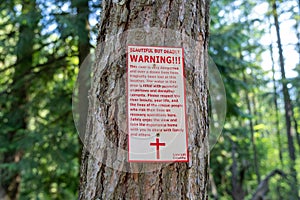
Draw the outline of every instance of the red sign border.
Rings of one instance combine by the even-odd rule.
[[[162,163],[185,162],[189,162],[188,140],[188,126],[187,122],[186,103],[186,80],[185,82],[186,77],[184,65],[184,47],[161,46],[137,45],[129,44],[128,45],[127,43],[126,50],[126,87],[126,112],[127,136],[128,142],[127,140],[128,150],[128,156],[127,158],[129,163]],[[128,54],[128,50],[130,46],[146,47],[151,47],[151,48],[155,47],[160,48],[181,48],[182,50],[182,63],[181,65],[183,69],[182,71],[182,75],[184,79],[183,83],[184,85],[184,109],[185,115],[184,113],[185,120],[184,118],[186,129],[185,128],[186,136],[186,149],[187,159],[185,160],[130,160],[130,140],[129,127],[129,123],[128,116],[129,118],[128,105]]]

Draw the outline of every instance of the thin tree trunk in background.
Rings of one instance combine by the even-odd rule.
[[[273,88],[274,98],[273,98],[275,109],[275,119],[276,133],[278,145],[279,153],[279,158],[281,166],[281,169],[283,166],[283,162],[282,149],[282,145],[280,133],[279,122],[279,111],[277,99],[277,89],[275,77],[275,65],[273,53],[273,47],[271,43],[270,47],[270,51],[272,64],[272,74]]]
[[[300,0],[298,0],[298,14],[297,12],[298,16],[296,17],[295,18],[296,22],[295,24],[295,28],[297,39],[296,49],[298,53],[299,58],[298,60],[298,64],[300,67],[300,36],[299,23],[300,19],[299,21],[300,11]],[[292,104],[293,118],[294,124],[294,128],[296,132],[297,144],[298,142],[299,149],[300,151],[300,134],[298,130],[298,125],[296,117],[294,111],[293,105]]]
[[[249,97],[248,90],[245,90],[245,97],[249,118],[250,138],[252,149],[253,154],[254,158],[254,168],[256,176],[257,182],[259,184],[261,180],[261,178],[259,170],[259,162],[255,139],[254,134],[254,124],[258,124],[257,123],[257,121],[258,115],[256,111],[255,95],[253,95],[253,109],[252,111],[251,102],[251,97]],[[243,82],[246,84],[248,84],[247,78],[245,74],[245,71],[243,71],[242,74]],[[240,60],[244,60],[244,57],[242,53],[242,49],[239,49],[239,56]],[[245,16],[247,20],[248,22],[249,20],[249,16],[246,14]],[[248,25],[247,28],[248,32],[250,32],[250,28]],[[251,46],[248,40],[248,45]],[[251,50],[249,50],[249,53],[251,53]],[[253,116],[255,116],[255,117],[253,121]],[[254,93],[254,91],[251,91],[250,89],[250,91]]]
[[[290,161],[290,166],[291,176],[292,176],[290,185],[291,187],[291,198],[298,199],[299,199],[298,193],[297,174],[296,170],[295,169],[295,163],[296,159],[295,150],[292,134],[292,126],[291,122],[292,116],[292,110],[291,101],[289,93],[287,86],[287,82],[285,73],[284,62],[283,53],[280,34],[280,30],[278,16],[277,9],[276,0],[274,0],[272,4],[274,21],[276,30],[277,37],[277,41],[279,52],[279,58],[281,74],[282,80],[281,79],[284,101],[285,115],[286,125],[286,129],[288,142],[288,146]]]
[[[75,22],[77,37],[78,35],[78,50],[79,66],[80,68],[84,61],[90,53],[90,48],[89,35],[90,35],[89,16],[90,12],[89,7],[89,3],[88,5],[89,0],[72,0],[72,5],[77,9],[76,24]],[[79,99],[78,112],[80,113],[77,126],[79,134],[83,135],[85,131],[86,125],[88,105],[88,92],[90,85],[88,81],[90,80],[89,75],[90,77],[90,71],[85,72],[87,73],[81,73],[80,80],[78,88],[78,95]],[[82,150],[83,146],[79,135],[78,138],[78,142],[80,146],[78,154],[79,162],[81,163],[80,159],[81,159]],[[89,70],[89,66],[83,70]]]
[[[247,90],[245,95],[246,99],[246,102],[248,111],[248,115],[251,116],[249,119],[249,125],[251,137],[251,141],[252,149],[254,157],[254,167],[257,179],[257,183],[259,184],[261,179],[259,171],[259,168],[258,159],[256,145],[254,135],[254,127],[252,118],[253,115],[251,106],[250,101],[250,100]],[[247,80],[244,71],[243,73],[243,80],[246,84],[247,82]]]
[[[210,189],[214,200],[218,200],[219,199],[218,196],[218,192],[217,187],[215,183],[213,175],[210,173],[209,177],[210,183]]]
[[[89,55],[90,51],[89,33],[90,29],[89,22],[89,16],[90,12],[88,4],[89,0],[72,0],[73,4],[76,8],[77,12],[76,23],[75,23],[77,31],[78,39],[79,62],[79,65],[81,65],[86,57]]]
[[[255,174],[256,172],[257,183],[259,184],[261,179],[259,169],[259,164],[257,152],[254,135],[254,127],[252,118],[253,114],[253,112],[251,106],[250,98],[248,94],[248,93],[247,89],[245,92],[245,97],[248,113],[249,117],[250,116],[249,120],[250,136],[251,143],[252,147],[252,149],[254,157],[254,164]],[[244,71],[242,72],[243,82],[247,84],[247,82],[248,82]],[[239,53],[240,55],[240,59],[243,60],[243,56],[241,51],[241,49]]]
[[[89,111],[88,122],[93,128],[87,137],[92,138],[91,148],[97,149],[97,142],[101,142],[101,134],[106,134],[112,144],[118,147],[127,149],[127,133],[122,131],[122,127],[127,120],[121,117],[126,111],[126,106],[124,94],[125,88],[125,81],[124,77],[126,62],[124,55],[112,65],[108,61],[111,55],[105,57],[100,45],[112,35],[118,34],[141,27],[145,32],[152,26],[183,32],[199,42],[199,47],[203,53],[200,59],[201,65],[195,67],[192,73],[186,74],[187,81],[192,88],[200,90],[201,94],[187,94],[187,99],[196,97],[202,102],[193,101],[191,105],[191,114],[188,121],[190,163],[176,163],[168,164],[164,167],[151,172],[133,173],[115,170],[104,165],[111,159],[109,155],[110,145],[105,142],[100,150],[98,162],[85,149],[82,155],[81,178],[79,199],[165,199],[208,199],[207,187],[209,182],[208,175],[208,124],[207,101],[207,90],[206,86],[207,78],[207,67],[204,55],[207,53],[209,0],[195,1],[174,1],[170,0],[160,1],[123,1],[117,2],[109,0],[103,2],[102,19],[99,27],[98,46],[97,46],[95,75],[90,92],[90,98],[98,107],[90,107]],[[120,158],[121,165],[129,169],[137,165],[128,163],[126,158]],[[110,98],[115,96],[122,91],[119,98]],[[100,125],[92,124],[95,120]],[[152,164],[143,164],[147,167]],[[178,39],[183,42],[183,38]],[[90,130],[88,125],[87,132]],[[159,35],[156,37],[164,37]]]
[[[244,171],[245,170],[241,169],[239,170],[238,166],[238,162],[236,156],[237,152],[236,145],[231,139],[231,156],[232,160],[231,171],[232,176],[231,179],[231,183],[232,189],[231,193],[233,200],[240,200],[244,199],[245,195],[245,191],[243,189]]]
[[[38,20],[36,13],[36,5],[35,1],[29,0],[24,0],[22,3],[22,9],[21,14],[22,18],[27,20],[25,21],[20,21],[19,38],[16,48],[17,49],[16,54],[17,58],[13,78],[13,88],[10,94],[13,98],[11,108],[10,116],[8,116],[9,122],[9,125],[14,129],[6,133],[9,143],[12,144],[16,141],[16,137],[20,137],[20,134],[26,134],[28,112],[27,108],[28,94],[27,90],[29,89],[30,85],[28,81],[24,79],[24,75],[25,75],[31,72],[33,58],[32,58],[35,32],[34,31],[37,26]],[[21,175],[20,170],[16,165],[14,169],[2,169],[0,173],[1,184],[7,198],[11,200],[15,200],[19,198]],[[15,165],[22,159],[23,154],[22,150],[17,147],[13,147],[9,152],[5,152],[3,158],[3,163]]]
[[[278,146],[279,154],[280,167],[282,170],[284,166],[283,162],[282,145],[280,130],[279,123],[279,110],[277,98],[277,89],[275,75],[275,65],[273,51],[273,46],[271,42],[269,49],[270,51],[271,60],[272,64],[272,73],[273,91],[273,100],[275,108],[275,122],[276,134]],[[282,199],[280,184],[277,185],[277,190],[279,199]],[[282,178],[281,176],[279,180],[281,183]],[[270,34],[271,32],[271,26],[270,27]],[[271,24],[271,22],[269,23]]]
[[[255,96],[256,95],[252,95],[252,98],[249,97],[249,103],[252,99],[253,111],[253,115],[255,116],[254,121],[254,126],[259,124],[258,123],[258,122],[263,120],[262,119],[261,113],[257,112],[258,108],[257,110],[257,102]],[[252,76],[256,76],[254,75],[251,73]],[[251,106],[251,103],[250,104]]]
[[[294,112],[294,108],[292,103],[291,102],[292,108],[292,117],[294,125],[295,133],[297,141],[299,148],[300,151],[300,134],[298,130],[298,123]]]

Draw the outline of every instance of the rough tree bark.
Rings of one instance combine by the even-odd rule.
[[[209,23],[209,0],[198,0],[186,1],[182,0],[136,1],[124,0],[120,2],[109,0],[103,2],[102,18],[99,27],[99,33],[94,74],[92,85],[89,95],[90,103],[85,140],[90,153],[84,148],[82,155],[81,177],[79,199],[201,199],[208,199],[208,166],[209,160],[208,131],[207,96],[207,50]],[[189,50],[199,51],[198,64],[190,67],[187,72],[188,63],[185,62],[186,79],[188,84],[195,92],[187,91],[188,117],[187,121],[188,125],[189,149],[190,162],[186,163],[144,164],[127,162],[127,158],[120,154],[121,150],[111,151],[113,145],[126,150],[127,142],[126,120],[124,113],[126,113],[125,90],[125,84],[126,60],[124,54],[117,60],[111,63],[109,61],[113,53],[107,54],[102,45],[111,35],[120,34],[133,29],[142,29],[146,32],[153,26],[159,28],[171,29],[187,35],[198,43],[190,44]],[[107,166],[107,162],[113,166],[122,166],[117,170]],[[182,37],[178,39],[182,44],[186,41]],[[103,136],[107,137],[109,142],[102,141]],[[92,155],[97,150],[96,160]],[[173,39],[167,36],[164,40]],[[121,46],[127,45],[125,40]],[[185,57],[189,56],[186,50]],[[146,168],[148,172],[142,171]],[[164,35],[157,35],[158,38]],[[116,49],[115,53],[121,50]],[[113,157],[118,157],[116,161]],[[152,168],[156,170],[148,170]]]

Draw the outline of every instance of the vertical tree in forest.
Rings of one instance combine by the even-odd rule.
[[[281,136],[280,132],[279,123],[279,110],[277,96],[277,86],[275,78],[275,70],[273,52],[273,46],[271,43],[270,48],[270,52],[272,64],[272,75],[273,89],[274,97],[273,97],[275,112],[275,119],[276,133],[278,145],[279,153],[279,158],[281,166],[282,167],[283,167],[283,163],[282,148]]]
[[[98,44],[96,51],[96,61],[89,98],[90,104],[88,115],[86,133],[84,141],[89,150],[84,149],[82,156],[81,177],[79,199],[208,199],[208,164],[209,160],[208,143],[207,84],[207,46],[209,25],[209,1],[205,0],[181,1],[122,1],[118,2],[110,0],[103,2],[101,20],[99,27]],[[139,38],[151,33],[151,27],[155,27],[159,30],[165,29],[177,31],[198,42],[189,44],[189,48],[185,48],[185,56],[189,57],[191,52],[200,51],[196,66],[191,66],[191,71],[186,71],[186,82],[197,92],[191,93],[187,92],[187,101],[190,105],[188,119],[189,149],[190,159],[189,163],[168,163],[162,164],[142,163],[128,163],[127,158],[120,153],[127,150],[127,132],[123,130],[127,120],[123,116],[126,111],[125,92],[125,81],[124,77],[126,62],[125,55],[111,62],[110,59],[128,44],[126,40],[133,35]],[[186,41],[182,35],[168,35],[166,31],[154,36],[166,40],[176,40],[178,45],[184,45]],[[119,34],[121,38],[116,44],[111,40],[111,36]],[[146,37],[147,43],[163,47],[164,43],[154,44]],[[122,150],[111,150],[115,146]],[[108,142],[103,140],[104,136],[108,138]],[[111,45],[102,45],[106,43],[113,42]],[[145,172],[143,168],[152,169]],[[185,63],[185,68],[188,68],[188,63]],[[114,166],[119,166],[117,170]]]
[[[250,136],[252,147],[253,154],[254,158],[254,167],[257,179],[257,183],[259,184],[261,180],[260,176],[258,160],[257,150],[255,142],[254,133],[254,123],[252,119],[250,117],[249,122]],[[252,108],[251,105],[250,98],[248,92],[246,92],[245,97],[247,107],[249,116],[252,116],[253,114]],[[247,79],[244,71],[243,73],[243,80],[247,85]]]
[[[286,131],[288,142],[288,150],[290,161],[290,166],[291,184],[290,182],[291,190],[291,198],[298,199],[299,197],[298,195],[297,172],[295,168],[296,162],[296,157],[294,144],[294,140],[292,134],[292,122],[293,114],[291,100],[289,92],[287,85],[287,79],[286,77],[284,61],[283,52],[280,33],[280,27],[278,14],[277,7],[277,1],[273,0],[271,5],[272,7],[272,13],[274,21],[275,29],[276,29],[277,41],[279,57],[279,64],[280,68],[281,76],[282,91],[284,100],[285,120],[286,124]]]
[[[89,37],[90,33],[89,20],[89,12],[90,14],[89,5],[89,0],[72,0],[72,5],[76,8],[77,12],[75,28],[77,37],[78,37],[78,46],[79,68],[83,63],[85,59],[86,59],[90,52],[90,44]],[[81,105],[79,105],[80,113],[82,113],[82,115],[80,115],[78,130],[80,134],[85,132],[84,131],[87,117],[87,111],[86,113],[88,98],[87,100],[88,94],[88,88],[89,90],[88,80],[90,73],[91,72],[86,72],[85,74],[84,72],[84,77],[80,77],[85,80],[79,86],[79,96],[84,98],[80,100]],[[79,159],[80,157],[82,148],[80,148],[79,155]],[[80,138],[78,138],[80,145]]]
[[[298,71],[298,75],[299,75],[300,61],[300,27],[299,23],[300,19],[300,0],[298,0],[297,3],[298,12],[293,14],[296,22],[294,27],[295,29],[297,40],[296,44],[296,48],[295,48],[298,53],[298,63],[295,70]],[[299,118],[295,112],[297,112],[293,110],[298,107],[299,110],[300,108],[299,104],[297,104],[297,100],[295,103],[292,103],[292,109],[293,113],[292,113],[294,125],[294,128],[296,133],[296,137],[299,149],[300,152],[300,133],[298,129],[299,125],[298,123],[299,119]],[[297,83],[293,85],[295,85],[295,87],[299,87]],[[298,82],[299,82],[297,78],[296,78],[295,82]],[[298,99],[297,96],[296,99]]]
[[[89,24],[89,12],[90,14],[89,7],[89,0],[72,0],[72,5],[76,8],[77,12],[76,21],[75,26],[76,34],[78,37],[78,43],[79,61],[79,65],[83,63],[84,60],[90,52],[89,32],[90,31]]]

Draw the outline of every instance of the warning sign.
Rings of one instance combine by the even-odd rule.
[[[183,48],[167,47],[139,46],[129,45],[127,49],[127,111],[128,133],[128,162],[188,162],[187,139],[186,107],[185,96],[185,86]]]

